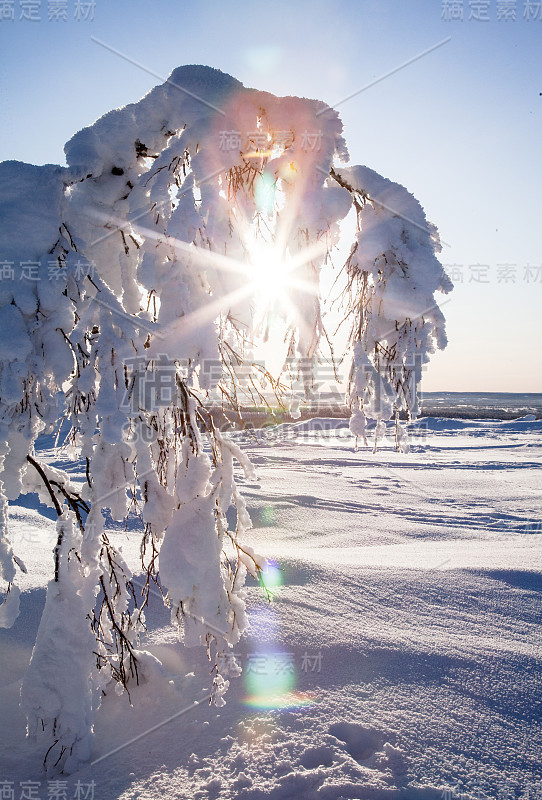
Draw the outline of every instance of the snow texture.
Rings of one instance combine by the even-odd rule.
[[[238,438],[257,466],[260,482],[238,475],[254,522],[253,540],[269,560],[263,574],[274,595],[271,605],[255,580],[246,587],[250,631],[232,650],[244,674],[231,680],[225,708],[207,705],[208,661],[174,637],[158,590],[150,596],[143,647],[165,665],[127,697],[108,691],[96,715],[91,762],[66,777],[68,793],[95,780],[95,796],[105,800],[170,797],[179,800],[378,798],[382,800],[494,800],[499,797],[536,798],[541,791],[540,634],[540,594],[542,587],[540,496],[541,420],[493,421],[423,418],[410,425],[411,453],[396,453],[390,425],[378,453],[355,449],[347,420],[320,419],[279,426],[262,433],[259,445],[246,435]],[[34,505],[13,504],[13,540],[31,568],[22,579],[21,615],[11,630],[1,631],[0,698],[3,720],[0,751],[0,781],[41,781],[41,795],[46,791],[40,744],[25,740],[25,721],[18,706],[20,686],[31,655],[38,620],[44,606],[47,577],[33,568],[46,559],[55,537],[55,523],[36,529]],[[144,581],[139,560],[139,537],[135,521],[127,534],[111,521],[106,532],[123,551],[139,585]],[[63,702],[56,693],[64,669],[62,640],[48,650],[60,677],[47,696]],[[44,461],[57,458],[53,449],[39,450]],[[83,464],[72,479],[83,480]],[[51,449],[51,436],[38,445]]]

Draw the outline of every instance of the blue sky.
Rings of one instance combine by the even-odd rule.
[[[165,0],[95,0],[92,19],[74,19],[78,0],[65,0],[68,20],[49,21],[50,0],[34,0],[36,22],[21,18],[21,0],[13,0],[15,20],[0,19],[0,38],[2,47],[0,157],[38,163],[63,163],[63,146],[73,133],[110,109],[137,100],[161,80],[98,45],[91,37],[100,39],[164,78],[181,64],[209,64],[233,75],[247,85],[278,94],[317,97],[332,105],[450,37],[431,52],[339,105],[352,162],[366,164],[415,193],[446,243],[440,258],[453,274],[457,288],[443,308],[448,321],[449,347],[434,357],[423,379],[424,390],[477,391],[542,391],[542,230],[540,222],[542,165],[540,154],[542,107],[542,7],[536,2],[409,0],[325,0],[266,3]],[[453,8],[463,10],[463,20],[442,18]],[[490,20],[468,19],[477,9]],[[515,11],[515,20],[498,17]]]

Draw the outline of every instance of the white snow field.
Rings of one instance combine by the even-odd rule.
[[[542,798],[541,766],[542,747],[540,619],[542,590],[541,421],[529,417],[513,422],[425,418],[410,426],[412,446],[408,454],[394,451],[392,431],[376,453],[369,447],[355,451],[347,420],[320,419],[272,428],[252,436],[236,434],[256,465],[258,483],[239,478],[255,525],[247,541],[269,559],[265,575],[272,603],[253,579],[247,589],[252,631],[233,649],[244,674],[231,678],[224,708],[207,705],[210,679],[206,655],[179,642],[157,590],[147,614],[148,633],[142,646],[163,661],[146,683],[131,689],[132,706],[126,694],[107,693],[96,716],[92,764],[72,774],[50,778],[40,769],[44,743],[25,740],[25,720],[18,706],[21,681],[30,656],[53,565],[54,521],[39,516],[37,498],[30,494],[10,506],[14,550],[24,557],[29,571],[21,583],[21,615],[11,629],[1,631],[1,727],[0,784],[3,798],[222,798],[292,798],[334,800],[357,798]],[[109,519],[108,533],[121,548],[138,581],[137,538]],[[58,464],[58,454],[43,448],[39,456]],[[62,463],[82,483],[83,471]]]

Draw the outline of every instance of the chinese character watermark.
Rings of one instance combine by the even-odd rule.
[[[268,155],[275,150],[283,150],[293,147],[295,143],[295,135],[293,131],[287,130],[280,130],[267,132],[259,130],[243,133],[237,130],[221,130],[219,134],[219,150],[228,152],[232,151],[241,152],[245,155]],[[323,134],[321,130],[309,132],[306,128],[301,135],[299,146],[302,151],[320,152]]]
[[[57,23],[68,22],[69,20],[89,22],[94,20],[96,5],[96,0],[0,0],[0,22],[18,22],[29,23],[40,22],[45,19],[50,22]]]
[[[472,21],[478,23],[485,23],[493,21],[502,22],[515,22],[518,18],[520,10],[522,19],[528,21],[542,21],[542,2],[538,0],[441,0],[441,19],[448,22],[457,22]]]

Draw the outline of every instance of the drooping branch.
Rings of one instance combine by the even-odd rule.
[[[9,458],[10,496],[29,487],[51,502],[59,518],[54,581],[50,581],[44,614],[24,691],[28,721],[43,720],[41,702],[32,685],[50,669],[48,639],[58,636],[78,658],[76,667],[63,673],[64,682],[74,679],[70,713],[66,715],[62,697],[48,717],[60,768],[77,769],[91,749],[94,684],[103,688],[110,679],[126,687],[144,674],[145,660],[138,655],[138,637],[152,582],[159,586],[186,643],[204,645],[213,664],[212,698],[220,705],[227,686],[221,673],[227,651],[237,643],[247,624],[243,585],[247,571],[260,578],[262,562],[246,541],[252,523],[237,483],[237,465],[254,478],[246,455],[221,429],[218,405],[226,419],[245,425],[244,406],[287,409],[286,393],[301,376],[307,397],[311,395],[323,335],[334,359],[333,342],[322,325],[320,277],[341,234],[340,223],[354,206],[357,215],[355,236],[346,265],[348,308],[355,362],[350,381],[353,428],[371,411],[385,418],[373,401],[381,385],[392,386],[395,407],[412,405],[413,378],[409,358],[444,344],[442,322],[435,311],[424,312],[416,297],[431,306],[440,275],[422,212],[409,194],[364,168],[339,168],[348,158],[338,114],[321,102],[297,98],[271,98],[211,68],[185,67],[135,105],[110,113],[66,143],[67,168],[8,166],[10,187],[25,220],[34,202],[41,224],[31,224],[2,257],[35,261],[43,272],[54,255],[59,279],[14,285],[13,302],[0,309],[0,331],[10,331],[17,344],[0,363],[2,383],[14,396],[2,398],[0,412],[15,443]],[[66,475],[34,458],[35,438],[61,418],[70,423],[69,446],[84,462],[88,494],[79,494]],[[146,587],[138,606],[130,571],[104,529],[103,508],[138,534]],[[283,362],[275,376],[258,363],[256,348],[276,329],[280,332]],[[218,147],[215,109],[225,107],[233,130],[250,128],[245,140]],[[398,280],[408,306],[403,317],[392,301]],[[70,626],[70,614],[58,614],[59,602],[69,606],[78,625]],[[188,95],[171,97],[171,84],[187,87]],[[383,194],[390,190],[399,204],[398,215]],[[318,147],[310,146],[310,130],[319,130]],[[419,251],[426,257],[424,269],[416,273]],[[260,270],[271,272],[269,282],[258,283]],[[171,378],[163,394],[162,366]],[[23,470],[25,456],[38,477]],[[218,375],[208,375],[207,365],[216,363]],[[236,524],[228,525],[229,510],[236,512]]]
[[[42,479],[44,484],[48,491],[58,516],[60,517],[62,514],[62,510],[55,493],[49,480],[42,466],[31,456],[27,454],[26,459],[36,470],[39,474]]]

